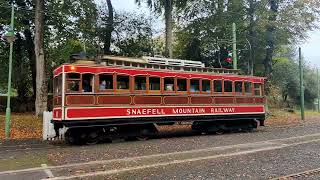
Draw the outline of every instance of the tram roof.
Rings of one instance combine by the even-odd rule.
[[[54,76],[61,74],[63,70],[68,73],[72,72],[81,73],[93,73],[97,74],[104,73],[111,73],[116,72],[121,74],[136,75],[148,74],[152,76],[170,77],[173,76],[183,78],[194,78],[215,79],[215,78],[219,79],[240,80],[251,80],[254,82],[264,83],[265,78],[263,77],[248,76],[244,75],[232,74],[221,73],[207,72],[187,71],[167,70],[160,69],[140,68],[133,67],[113,66],[106,66],[95,64],[94,65],[90,64],[64,64],[54,70]]]

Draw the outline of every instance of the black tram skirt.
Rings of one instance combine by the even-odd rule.
[[[101,119],[95,119],[85,120],[87,119],[79,120],[70,120],[56,121],[52,120],[52,123],[56,126],[77,127],[87,127],[108,126],[128,125],[135,124],[141,124],[160,123],[164,123],[185,122],[204,121],[208,122],[213,121],[218,123],[220,121],[242,121],[246,122],[249,120],[255,120],[260,121],[260,126],[264,126],[265,114],[242,114],[240,115],[226,115],[204,116],[175,116],[153,117],[141,117],[123,118]]]

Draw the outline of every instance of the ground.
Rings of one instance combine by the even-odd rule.
[[[319,113],[307,112],[305,121],[299,120],[299,114],[287,113],[280,111],[273,111],[266,125],[253,132],[247,133],[243,132],[218,135],[197,135],[192,133],[187,126],[171,128],[164,126],[160,128],[162,133],[153,139],[146,141],[136,141],[126,142],[120,139],[115,142],[89,146],[69,146],[62,142],[44,142],[33,138],[37,135],[33,133],[29,136],[34,139],[7,141],[1,141],[0,148],[0,179],[39,179],[49,177],[53,179],[271,179],[297,173],[298,179],[320,179],[319,169],[320,151],[320,118]],[[27,115],[15,115],[12,121],[27,123],[23,120]],[[21,127],[28,128],[28,125],[21,126],[13,123],[13,131]],[[13,132],[12,137],[18,138],[17,133]],[[302,176],[300,172],[311,170]]]
[[[10,135],[12,139],[38,139],[42,137],[42,120],[38,118],[31,113],[20,113],[22,114],[17,113],[13,113],[11,117],[12,117],[11,122],[11,133]],[[0,114],[0,123],[4,125],[0,127],[4,127],[5,120],[5,116],[4,114]],[[4,128],[0,128],[0,139],[4,139]]]

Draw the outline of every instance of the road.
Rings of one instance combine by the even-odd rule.
[[[219,135],[195,135],[188,131],[165,135],[146,141],[125,142],[120,140],[116,142],[89,146],[68,146],[61,142],[47,143],[38,141],[4,142],[0,145],[0,179],[117,179],[217,179],[274,179],[281,178],[306,179],[320,179],[320,120],[318,122],[280,127],[263,127],[256,131],[248,133],[234,133]]]

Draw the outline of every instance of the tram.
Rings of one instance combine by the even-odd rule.
[[[68,127],[65,138],[68,143],[77,144],[83,143],[92,144],[96,143],[107,137],[118,136],[133,138],[144,139],[157,132],[155,125],[171,125],[182,122],[191,124],[194,131],[205,132],[219,132],[236,129],[244,129],[251,130],[263,125],[265,120],[264,93],[264,86],[265,78],[239,75],[237,70],[208,68],[202,62],[156,57],[131,58],[112,56],[103,56],[97,61],[79,60],[69,64],[64,64],[54,69],[53,123],[56,130],[63,127]]]

